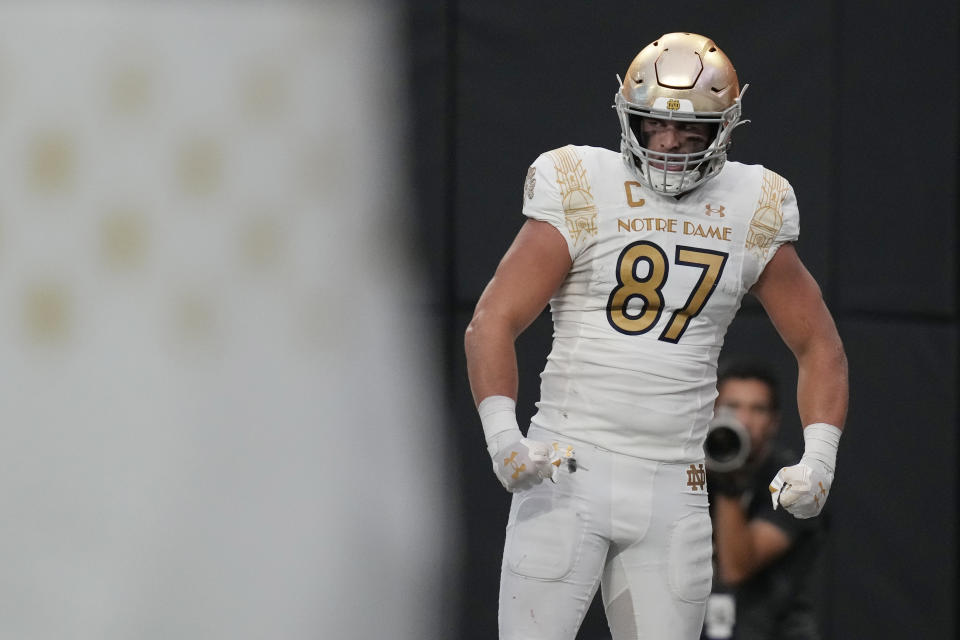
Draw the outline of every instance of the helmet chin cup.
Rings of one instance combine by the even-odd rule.
[[[656,160],[661,167],[653,166],[646,156],[633,155],[631,151],[634,173],[641,183],[659,193],[666,195],[678,195],[690,189],[689,185],[698,184],[700,173],[698,166],[693,168],[687,168],[688,164],[686,160],[679,162],[672,160]],[[679,165],[675,168],[671,169],[663,168],[670,165]]]

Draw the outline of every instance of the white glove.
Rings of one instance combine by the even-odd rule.
[[[769,486],[774,509],[781,505],[797,518],[805,519],[819,515],[828,497],[834,476],[837,449],[841,433],[840,428],[824,423],[815,423],[804,428],[805,451],[798,464],[780,469]]]
[[[555,481],[560,468],[552,463],[551,458],[552,448],[546,443],[520,437],[520,439],[512,442],[500,450],[492,457],[494,471],[504,488],[511,492],[522,491],[541,483],[545,479],[549,478]],[[516,435],[520,435],[519,428]]]
[[[515,401],[505,396],[491,396],[484,399],[478,406],[478,410],[484,430],[488,452],[491,457],[495,474],[503,486],[510,492],[521,491],[530,488],[548,478],[556,482],[558,476],[561,459],[572,457],[572,451],[561,453],[546,443],[525,438],[520,431],[515,415]]]

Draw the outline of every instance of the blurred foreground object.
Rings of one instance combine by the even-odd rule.
[[[447,562],[450,497],[440,482],[424,482],[424,473],[444,475],[430,340],[417,273],[408,256],[401,70],[382,65],[397,50],[396,13],[381,3],[70,3],[0,5],[0,114],[0,361],[5,379],[0,456],[0,506],[5,514],[0,637],[41,639],[440,638],[440,588]]]

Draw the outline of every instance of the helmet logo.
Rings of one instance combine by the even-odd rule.
[[[667,109],[672,111],[676,111],[680,109],[680,101],[677,99],[669,99],[666,105]]]

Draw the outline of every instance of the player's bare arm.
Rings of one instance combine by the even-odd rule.
[[[547,223],[531,220],[524,224],[481,296],[465,335],[465,346],[469,381],[481,420],[494,472],[505,489],[512,492],[528,489],[546,478],[557,479],[558,462],[556,453],[545,443],[524,438],[516,419],[515,408],[518,380],[515,340],[542,311],[569,271],[572,263],[565,239],[557,230]]]
[[[517,366],[514,341],[543,310],[570,270],[571,260],[566,241],[555,228],[544,222],[529,219],[523,226],[481,296],[465,335],[465,347],[469,380],[475,403],[479,404],[485,398],[496,395],[505,396],[517,400]]]
[[[846,417],[848,398],[847,361],[843,346],[832,317],[823,299],[819,286],[800,260],[792,244],[786,244],[779,249],[767,265],[751,292],[760,301],[783,340],[795,355],[799,366],[798,387],[798,408],[803,425],[827,423],[842,430]]]
[[[752,291],[762,304],[780,335],[796,357],[798,364],[798,407],[804,429],[805,450],[799,464],[782,468],[771,482],[770,489],[774,507],[782,506],[799,519],[819,515],[828,497],[834,474],[837,449],[846,415],[848,400],[847,362],[842,343],[833,320],[823,300],[820,288],[801,262],[793,246],[788,244],[781,247],[768,264]]]

